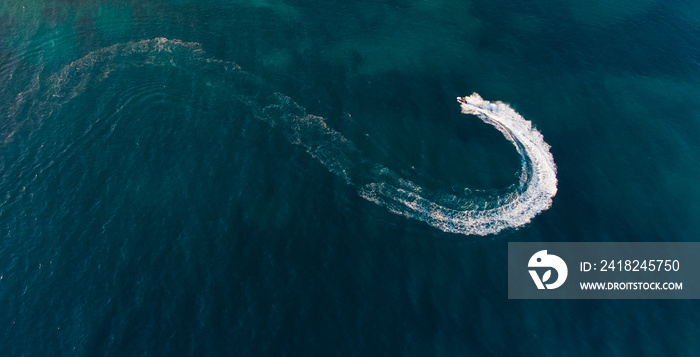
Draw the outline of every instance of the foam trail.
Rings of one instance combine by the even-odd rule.
[[[519,182],[511,186],[506,192],[481,200],[476,197],[447,195],[429,191],[380,164],[368,161],[354,144],[340,133],[327,125],[324,118],[309,114],[289,97],[279,93],[266,94],[264,80],[242,70],[234,63],[207,57],[199,44],[161,38],[148,40],[116,44],[90,53],[66,66],[49,78],[43,94],[36,94],[39,104],[31,108],[37,126],[63,105],[80,95],[93,83],[106,80],[117,70],[130,67],[174,67],[195,79],[204,78],[213,90],[224,86],[231,94],[231,99],[245,104],[253,117],[268,123],[273,127],[283,131],[290,143],[302,147],[325,167],[356,188],[360,196],[385,207],[396,214],[425,222],[446,232],[474,235],[494,234],[504,229],[519,227],[528,223],[535,215],[549,208],[557,190],[556,167],[548,145],[538,131],[512,108],[503,103],[485,101],[477,93],[458,99],[463,113],[475,115],[485,122],[497,128],[516,148],[523,160]]]
[[[446,232],[474,235],[483,235],[494,234],[508,228],[520,227],[530,222],[535,215],[551,207],[552,199],[557,191],[556,165],[549,150],[550,146],[545,142],[542,135],[526,120],[508,105],[500,102],[493,103],[484,100],[475,92],[471,96],[457,98],[464,114],[474,114],[485,122],[497,128],[515,147],[521,157],[522,166],[519,183],[510,187],[508,192],[491,198],[481,207],[476,207],[467,199],[452,195],[443,195],[438,203],[426,197],[428,193],[421,187],[408,180],[402,178],[386,169],[382,174],[389,179],[364,185],[360,191],[361,195],[369,200],[385,206],[394,213],[423,221]]]

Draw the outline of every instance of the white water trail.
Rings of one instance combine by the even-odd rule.
[[[495,234],[505,229],[520,227],[530,222],[534,216],[550,207],[557,190],[556,166],[547,144],[540,133],[526,120],[508,105],[500,102],[493,103],[483,100],[477,93],[458,99],[464,114],[472,114],[499,130],[515,147],[523,160],[519,183],[511,186],[509,190],[485,201],[478,201],[476,197],[443,195],[430,191],[397,174],[383,165],[368,161],[354,144],[340,133],[327,125],[324,118],[306,113],[305,109],[283,94],[277,93],[266,94],[264,81],[242,70],[234,63],[207,57],[199,44],[161,38],[116,44],[90,53],[66,66],[49,78],[44,95],[37,98],[45,104],[33,109],[38,124],[61,106],[82,94],[92,83],[104,81],[117,70],[130,67],[174,67],[195,79],[204,78],[213,90],[224,87],[232,93],[231,98],[247,105],[252,115],[283,131],[290,143],[302,147],[325,167],[356,188],[360,196],[402,216],[422,221],[445,232],[473,235]]]
[[[509,191],[489,200],[484,208],[475,207],[463,198],[452,195],[443,195],[438,203],[425,197],[428,196],[422,187],[387,170],[382,175],[391,178],[362,186],[360,194],[367,199],[385,206],[394,213],[423,221],[446,232],[474,235],[482,235],[495,234],[505,229],[519,227],[528,223],[539,213],[551,207],[552,199],[557,193],[556,167],[549,146],[544,140],[542,134],[534,128],[532,124],[505,103],[498,102],[492,103],[481,98],[476,92],[470,96],[457,98],[464,114],[472,114],[499,130],[515,147],[521,157],[522,166],[519,183],[511,187]]]

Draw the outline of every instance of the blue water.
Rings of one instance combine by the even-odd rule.
[[[508,241],[698,241],[700,227],[700,7],[692,1],[619,0],[615,1],[411,1],[314,2],[301,0],[195,1],[178,0],[139,2],[65,0],[24,2],[9,0],[0,5],[0,356],[100,356],[397,355],[422,356],[519,355],[572,356],[696,356],[700,351],[700,305],[694,301],[521,301],[507,300],[506,259]],[[362,183],[404,177],[422,188],[430,199],[465,193],[481,206],[519,181],[523,159],[502,134],[473,115],[463,115],[454,98],[474,92],[491,101],[502,100],[535,125],[548,144],[557,167],[558,188],[551,205],[528,223],[485,236],[448,233],[415,217],[406,217],[362,197]],[[376,175],[377,164],[397,176]]]

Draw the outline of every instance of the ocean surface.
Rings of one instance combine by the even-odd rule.
[[[507,242],[522,241],[697,241],[700,237],[700,5],[690,0],[537,1],[489,0],[389,0],[381,1],[235,0],[227,1],[5,0],[0,3],[0,356],[663,356],[700,355],[700,302],[691,300],[507,300]],[[455,98],[475,92],[489,102],[504,101],[493,122],[462,112]],[[502,123],[504,113],[537,129],[525,134]]]

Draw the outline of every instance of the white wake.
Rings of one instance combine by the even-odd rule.
[[[50,77],[46,86],[32,88],[27,93],[35,94],[40,103],[35,105],[33,110],[39,122],[56,109],[84,92],[92,83],[106,80],[117,70],[129,67],[174,67],[194,78],[207,78],[207,84],[214,88],[224,87],[232,92],[232,98],[249,106],[252,115],[284,133],[289,142],[304,148],[308,153],[330,171],[338,175],[347,183],[357,188],[359,195],[400,215],[425,222],[443,231],[471,235],[486,235],[527,224],[534,216],[550,207],[557,190],[556,166],[547,144],[540,133],[526,120],[505,103],[484,101],[477,93],[458,99],[464,114],[472,114],[499,130],[513,144],[521,156],[522,166],[519,182],[506,191],[483,201],[475,197],[447,195],[432,192],[399,175],[381,164],[370,162],[354,144],[340,133],[327,125],[324,118],[306,113],[305,109],[283,94],[277,93],[266,93],[264,81],[256,76],[242,70],[234,63],[208,57],[199,44],[161,38],[116,44],[90,53],[66,66]]]
[[[366,184],[360,188],[360,194],[367,199],[385,206],[394,213],[423,221],[446,232],[458,233],[470,235],[482,235],[495,234],[504,229],[519,227],[528,223],[539,213],[551,207],[552,199],[557,191],[556,167],[549,146],[544,140],[542,134],[507,104],[499,102],[492,103],[481,98],[476,92],[470,96],[457,98],[464,114],[473,114],[500,131],[515,147],[521,157],[522,167],[518,184],[512,186],[507,192],[491,198],[482,207],[478,207],[467,197],[444,195],[440,197],[440,204],[428,198],[424,188],[385,169],[384,176],[390,179]]]

